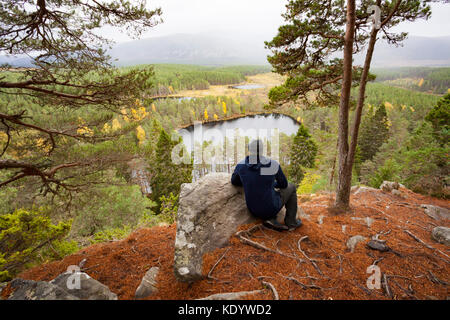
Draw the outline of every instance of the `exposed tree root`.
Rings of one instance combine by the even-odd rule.
[[[264,245],[249,239],[246,237],[242,235],[245,234],[249,234],[260,227],[260,225],[257,225],[247,230],[239,231],[236,235],[241,241],[242,243],[247,244],[256,248],[271,252],[277,254],[294,259],[300,262],[301,263],[305,262],[304,260],[294,256],[285,253],[279,250],[275,250],[267,247]]]
[[[315,262],[317,260],[309,258],[306,254],[301,248],[301,241],[308,239],[308,236],[304,236],[300,238],[297,244],[298,248],[299,251],[303,254],[306,259],[310,261],[310,262],[321,276],[323,276],[323,272],[321,270],[317,265]]]
[[[262,284],[266,286],[271,289],[272,292],[274,297],[274,300],[279,300],[279,295],[276,289],[275,288],[270,282],[262,281]]]
[[[448,258],[450,258],[448,255],[437,249],[429,245],[423,241],[413,234],[408,230],[404,229],[403,231],[406,233],[415,240],[423,245],[428,248],[434,251],[438,252]],[[450,261],[438,257],[438,258],[447,263],[450,263]]]

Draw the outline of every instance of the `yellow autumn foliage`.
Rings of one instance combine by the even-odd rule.
[[[384,104],[386,108],[386,109],[391,110],[393,109],[393,105],[389,102],[386,101]]]
[[[77,130],[77,134],[79,135],[86,136],[90,137],[94,135],[94,131],[86,126],[80,126]]]
[[[227,106],[225,102],[223,100],[222,105],[223,112],[226,116],[227,110]]]
[[[111,127],[112,131],[116,131],[120,129],[121,127],[121,125],[119,121],[115,118],[116,119],[113,119]]]
[[[146,134],[144,129],[140,126],[139,125],[136,129],[136,135],[140,145],[144,143],[146,138]]]
[[[129,122],[130,120],[130,118],[128,116],[127,110],[124,108],[122,109],[121,110],[122,117],[124,121]]]
[[[418,84],[419,88],[420,87],[423,85],[424,81],[424,80],[425,79],[421,78]]]
[[[214,119],[217,120],[219,119],[217,118],[219,118],[217,114],[214,114]]]
[[[204,114],[205,121],[206,119],[207,121],[209,117],[208,114],[207,109],[205,109]]]
[[[102,129],[102,132],[107,133],[109,133],[111,129],[111,126],[107,123],[105,123]]]
[[[314,185],[321,176],[320,175],[309,172],[308,171],[305,175],[298,188],[297,191],[298,194],[308,194],[312,193],[312,189]]]
[[[155,112],[156,112],[156,108],[155,104],[152,104],[151,107],[152,107],[152,111]]]
[[[6,142],[7,140],[7,134],[3,132],[0,132],[0,142]]]

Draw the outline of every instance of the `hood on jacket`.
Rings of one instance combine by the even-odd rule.
[[[251,169],[252,170],[258,170],[262,167],[270,167],[271,163],[271,161],[269,158],[259,155],[250,155],[245,158],[245,165]]]

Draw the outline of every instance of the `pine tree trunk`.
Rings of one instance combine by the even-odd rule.
[[[352,136],[349,155],[348,160],[347,160],[351,168],[353,165],[356,149],[358,138],[359,129],[361,121],[362,111],[364,105],[366,85],[374,49],[376,41],[377,33],[377,29],[372,29],[364,65],[359,87],[359,94],[358,99],[352,131],[351,138]]]
[[[345,39],[343,69],[343,76],[339,109],[338,138],[339,165],[338,172],[338,183],[335,203],[335,207],[341,210],[345,210],[349,209],[349,203],[351,183],[351,167],[348,166],[349,147],[348,140],[348,126],[350,95],[352,80],[352,59],[354,38],[355,20],[355,0],[347,0],[347,17]]]

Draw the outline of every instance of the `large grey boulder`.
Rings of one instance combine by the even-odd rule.
[[[181,281],[192,282],[202,278],[202,258],[205,253],[226,245],[239,226],[257,221],[249,212],[246,205],[242,188],[233,186],[231,182],[231,175],[226,173],[211,173],[193,183],[181,185],[177,218],[177,227],[175,245],[174,270],[176,278]]]
[[[79,300],[79,298],[69,293],[58,286],[54,284],[42,281],[25,280],[23,279],[17,278],[11,281],[12,294],[8,298],[8,300]]]
[[[242,187],[236,187],[231,184],[231,174],[223,173],[211,173],[196,182],[182,185],[179,200],[175,246],[174,271],[176,278],[181,281],[192,282],[202,278],[202,258],[204,254],[226,245],[231,237],[240,225],[252,223],[258,220],[251,215],[247,208]],[[282,208],[276,219],[283,221],[285,212]],[[300,207],[296,216],[301,217],[306,216]]]
[[[157,283],[156,279],[159,272],[159,268],[157,267],[151,267],[146,273],[137,289],[135,293],[135,298],[137,299],[141,299],[149,296],[155,293],[157,293],[158,289],[157,288]]]
[[[68,272],[61,274],[49,283],[56,285],[70,294],[82,300],[118,300],[117,295],[110,291],[108,287],[96,280],[92,278],[85,273],[81,272]]]
[[[424,208],[424,213],[426,214],[430,217],[436,220],[442,220],[442,219],[446,220],[450,219],[450,210],[441,207],[428,204],[422,204],[421,207]]]
[[[441,226],[438,226],[433,229],[431,234],[433,239],[438,242],[444,244],[448,246],[450,246],[450,228]]]

